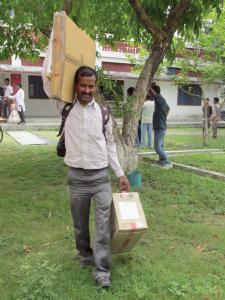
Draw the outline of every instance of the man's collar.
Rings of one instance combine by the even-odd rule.
[[[93,98],[91,102],[90,102],[85,106],[92,106],[96,109],[97,108],[97,104],[94,98]],[[79,103],[79,105],[81,105],[78,99],[77,99],[74,101]]]

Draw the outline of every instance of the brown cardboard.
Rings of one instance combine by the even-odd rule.
[[[52,59],[51,91],[51,98],[70,103],[74,100],[74,77],[75,73],[79,66],[84,65],[89,66],[95,69],[95,59],[96,55],[95,42],[86,34],[67,16],[65,12],[55,12],[53,20],[53,36]]]
[[[113,193],[112,209],[111,220],[111,233],[112,239],[111,244],[112,248],[112,252],[123,252],[130,251],[137,243],[148,227],[144,213],[138,193],[133,192],[131,193]]]

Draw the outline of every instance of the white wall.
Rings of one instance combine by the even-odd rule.
[[[168,119],[171,120],[181,121],[184,120],[199,120],[202,116],[202,111],[201,106],[185,106],[177,105],[177,96],[178,92],[177,88],[172,81],[155,80],[161,88],[161,94],[164,96],[170,107],[170,113]],[[29,99],[28,82],[28,75],[22,74],[22,85],[24,89],[25,93],[26,115],[28,117],[59,117],[57,112],[48,99]],[[218,96],[220,86],[216,84],[211,84],[204,87],[204,95],[209,98],[212,104],[213,97]],[[126,92],[129,87],[136,87],[137,79],[126,78],[124,81],[124,96],[126,99]],[[6,74],[0,73],[0,84],[3,84],[4,80]],[[7,77],[11,78],[10,77],[10,73],[7,73]]]
[[[176,85],[171,81],[153,80],[160,86],[162,95],[166,100],[167,102],[170,107],[170,112],[168,118],[170,120],[175,120],[179,121],[186,120],[200,120],[198,119],[202,117],[202,110],[201,106],[195,106],[177,105],[178,97],[178,89]],[[215,84],[211,84],[209,85],[208,85],[203,88],[204,94],[204,96],[210,99],[210,103],[212,104],[213,97],[218,96],[219,89],[219,85]],[[124,96],[126,96],[126,92],[128,88],[132,86],[135,87],[136,85],[137,80],[126,79],[124,82]]]
[[[48,99],[30,99],[29,97],[28,84],[28,75],[24,75],[26,74],[22,75],[22,86],[25,92],[25,98],[26,112],[26,116],[29,117],[58,117],[58,113],[57,112],[51,103],[52,102]]]
[[[161,87],[161,93],[168,103],[170,107],[170,112],[168,118],[169,119],[183,120],[185,118],[196,119],[200,116],[202,111],[201,106],[193,106],[181,105],[177,105],[178,99],[178,89],[176,85],[175,86],[173,82],[167,81],[161,81],[156,83]]]
[[[135,89],[137,81],[136,79],[127,79],[125,80],[124,81],[124,97],[128,96],[127,95],[127,89],[130,87],[134,87]]]
[[[202,117],[202,110],[201,106],[193,106],[181,105],[177,105],[178,97],[178,89],[176,85],[171,81],[158,81],[157,83],[161,88],[161,93],[167,101],[170,107],[170,111],[168,119],[172,119],[181,120],[185,118],[186,119],[196,119],[196,120]],[[210,102],[212,105],[213,97],[218,96],[219,86],[220,85],[215,84],[211,84],[204,87],[203,86],[203,90],[204,96],[210,99]]]

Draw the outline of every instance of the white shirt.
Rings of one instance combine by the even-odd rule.
[[[155,107],[154,106],[154,101],[148,100],[147,99],[144,103],[142,111],[142,123],[148,123],[152,124],[153,120],[153,115]]]
[[[15,95],[11,96],[8,97],[11,99],[15,99],[16,101],[17,110],[20,111],[21,111],[21,106],[24,112],[25,111],[25,107],[24,98],[25,95],[23,90],[21,87],[16,93]]]
[[[13,89],[11,85],[9,84],[10,85],[5,85],[4,88],[4,97],[8,97],[12,95],[13,93]]]
[[[212,118],[214,118],[219,117],[220,113],[220,104],[218,103],[214,104],[216,103],[213,103],[212,108]]]
[[[64,160],[67,165],[71,167],[87,169],[100,169],[110,165],[117,177],[123,176],[124,174],[119,162],[116,149],[116,145],[114,141],[114,137],[112,133],[112,119],[110,118],[105,127],[106,128],[105,137],[103,133],[103,123],[101,110],[98,104],[94,100],[86,106],[82,106],[77,100],[67,118],[65,124],[65,136],[66,154]]]

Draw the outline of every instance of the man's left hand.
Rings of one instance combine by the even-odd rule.
[[[129,192],[130,190],[130,185],[128,180],[126,176],[122,176],[118,178],[119,182],[119,186],[120,192]]]

